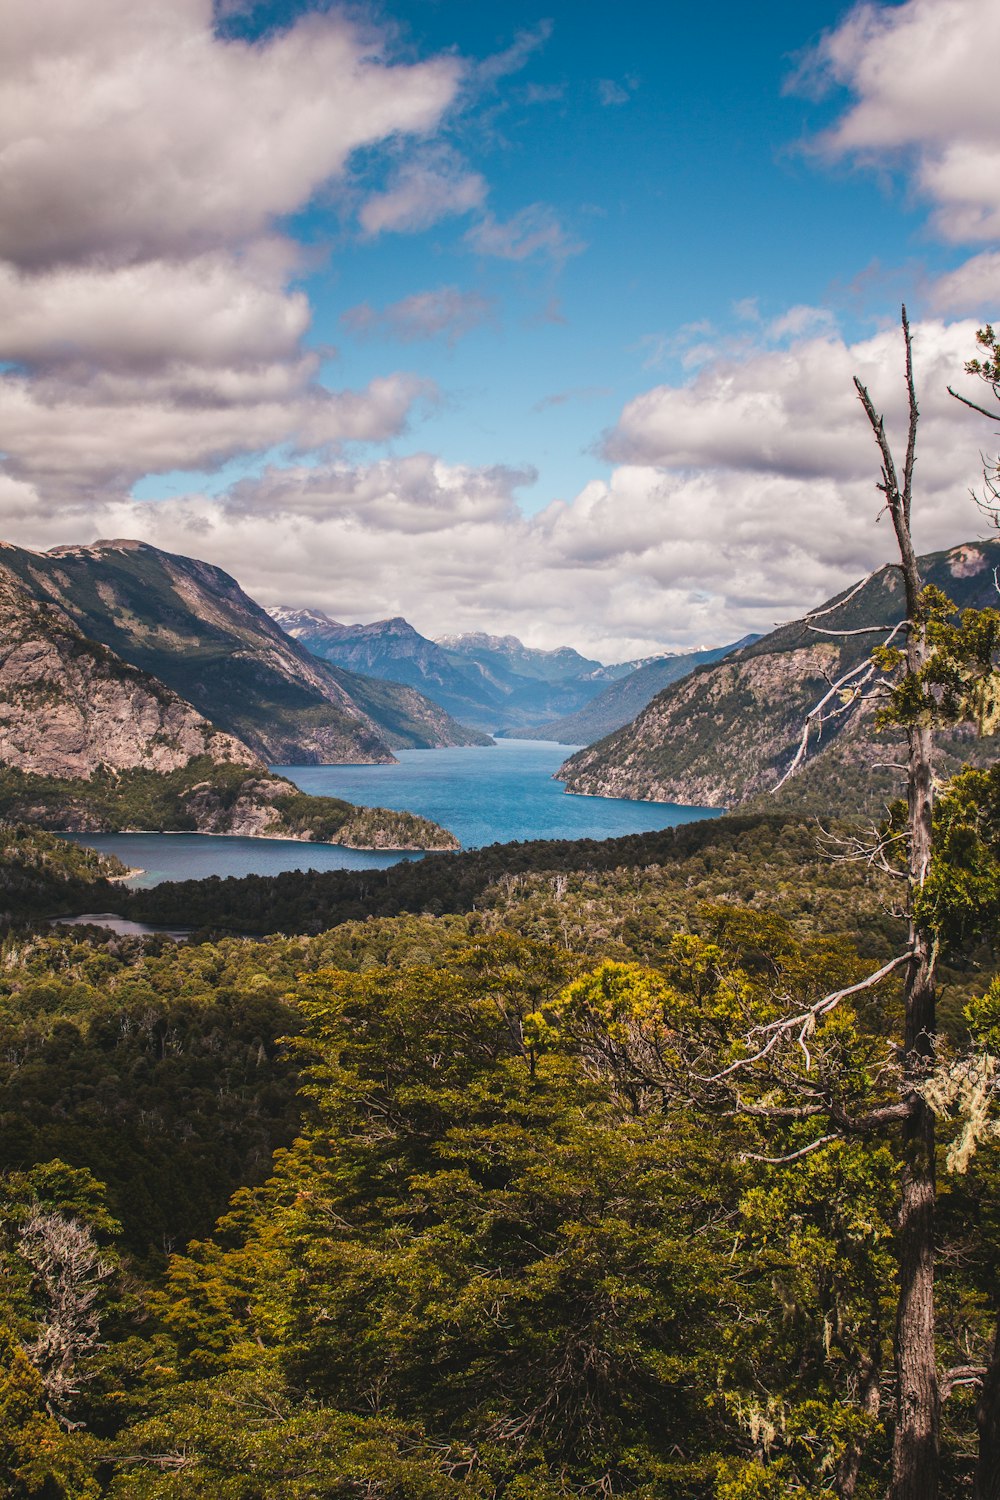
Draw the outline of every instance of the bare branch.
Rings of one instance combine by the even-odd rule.
[[[823,1103],[806,1106],[773,1106],[749,1105],[737,1095],[737,1109],[738,1113],[770,1120],[801,1120],[813,1118],[829,1113],[829,1104]]]
[[[841,1138],[839,1133],[835,1132],[819,1138],[805,1147],[785,1155],[776,1157],[770,1157],[753,1153],[741,1153],[743,1159],[774,1165],[782,1165],[797,1160],[826,1145]]]
[[[1000,413],[990,411],[978,405],[956,391],[951,386],[947,386],[948,393],[961,403],[992,420],[1000,420]]]
[[[809,735],[814,723],[828,702],[853,679],[862,676],[858,689],[874,674],[874,666],[869,662],[865,661],[838,678],[823,697],[806,716],[799,745],[794,758],[784,774],[772,789],[772,793],[777,792],[798,768],[802,763],[807,752]]]
[[[797,1031],[799,1044],[815,1029],[816,1021],[831,1012],[842,1000],[873,987],[895,970],[912,959],[912,952],[908,950],[889,961],[864,979],[852,985],[826,995],[805,1010],[769,1023],[756,1029],[756,1035],[769,1038],[757,1052],[745,1058],[739,1058],[715,1075],[698,1079],[702,1082],[715,1083],[734,1073],[752,1066],[770,1054],[780,1041]]]
[[[807,628],[815,633],[840,637],[855,636],[890,631],[895,628],[887,624],[853,629],[829,629],[815,626],[809,623],[811,617],[806,617]],[[901,622],[905,624],[909,622]]]
[[[898,482],[893,458],[885,432],[883,418],[876,412],[867,389],[855,375],[854,383],[866,415],[872,428],[882,459],[882,483],[876,487],[885,495],[891,511],[899,506],[900,500]]]
[[[984,1377],[987,1373],[987,1367],[980,1365],[966,1365],[953,1367],[941,1375],[940,1382],[940,1395],[942,1400],[947,1400],[957,1387],[971,1385],[981,1385]]]
[[[850,602],[881,569],[872,570],[863,578],[839,601],[823,610],[811,612],[805,617],[807,621],[825,617]]]
[[[912,339],[905,304],[900,311],[905,345],[905,361],[909,416],[907,448],[904,463],[904,479],[902,501],[907,530],[909,529],[912,497],[912,482],[916,453],[916,436],[919,414],[914,381],[912,353]]]
[[[895,1123],[900,1123],[912,1116],[913,1106],[911,1101],[900,1101],[871,1111],[865,1115],[853,1120],[845,1116],[840,1122],[845,1130],[854,1134],[864,1135],[885,1125]]]

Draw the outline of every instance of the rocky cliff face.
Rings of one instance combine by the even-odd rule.
[[[221,732],[173,691],[86,638],[56,606],[39,603],[0,566],[0,764],[45,776],[87,779],[101,766],[116,772],[142,767],[161,772],[172,772],[198,756],[209,756],[214,762],[251,766],[260,764],[253,752],[236,738]]]
[[[737,804],[777,782],[803,717],[825,689],[825,673],[834,669],[838,652],[833,644],[819,643],[796,651],[722,663],[697,672],[658,695],[632,724],[570,758],[559,772],[572,792],[719,807]]]
[[[221,728],[245,741],[263,760],[285,763],[392,762],[392,746],[441,744],[442,712],[412,693],[397,703],[384,683],[372,699],[368,680],[327,666],[290,637],[222,569],[126,539],[85,546],[64,546],[43,554],[3,545],[0,562],[37,600],[56,604],[89,638],[102,643],[126,661],[157,677]],[[384,711],[389,717],[384,725],[376,716]]]
[[[864,659],[877,635],[820,636],[803,620],[783,627],[713,666],[706,666],[660,693],[631,724],[569,758],[557,774],[571,792],[718,807],[736,807],[773,792],[795,755],[806,714],[840,674]],[[780,789],[781,804],[819,811],[876,810],[898,791],[898,776],[891,768],[901,749],[891,736],[876,732],[870,706],[832,721],[812,744],[806,765]],[[942,588],[961,608],[997,605],[993,570],[1000,565],[1000,542],[992,541],[953,548],[921,559],[923,580]],[[893,624],[901,617],[902,593],[897,570],[888,567],[875,574],[854,595],[849,589],[823,607],[822,628],[849,632],[874,624]],[[960,730],[940,737],[942,770],[949,771],[964,760],[990,760],[996,755],[996,740],[975,742]]]
[[[60,831],[166,830],[290,838],[390,849],[457,848],[455,838],[436,825],[406,813],[357,808],[336,799],[308,797],[283,778],[274,776],[249,746],[217,728],[162,682],[86,636],[57,603],[38,601],[0,561],[0,818]]]

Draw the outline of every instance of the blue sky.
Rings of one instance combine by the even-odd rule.
[[[0,128],[0,187],[13,210],[0,237],[0,445],[6,455],[0,498],[6,536],[34,547],[129,533],[227,566],[264,602],[315,605],[352,620],[403,612],[428,634],[466,628],[513,630],[534,645],[578,644],[609,659],[655,648],[716,643],[801,610],[881,558],[870,488],[875,467],[854,408],[850,374],[860,369],[892,412],[898,404],[898,303],[905,298],[917,323],[918,371],[928,383],[921,540],[932,547],[970,538],[980,524],[966,502],[986,435],[955,415],[944,392],[997,303],[1000,143],[990,101],[971,84],[1000,27],[989,0],[908,0],[900,5],[472,4],[449,0],[350,6],[198,0],[77,0],[43,25],[29,0],[10,0],[0,24],[12,110]]]
[[[365,236],[342,204],[313,203],[289,223],[290,232],[321,255],[323,264],[302,281],[314,311],[308,345],[337,354],[323,363],[323,378],[333,385],[365,383],[395,363],[430,377],[440,389],[397,450],[415,438],[451,462],[535,469],[538,477],[520,491],[521,504],[533,512],[554,498],[570,499],[596,473],[610,472],[597,445],[628,399],[659,379],[683,379],[686,348],[746,327],[734,308],[754,301],[766,319],[797,303],[835,306],[850,334],[887,315],[878,272],[918,262],[930,271],[955,261],[955,252],[925,235],[923,214],[885,173],[817,169],[807,148],[843,102],[840,90],[819,98],[794,82],[806,53],[849,9],[841,4],[712,5],[507,4],[500,9],[455,0],[426,0],[368,10],[395,31],[399,55],[420,58],[450,51],[485,70],[511,52],[509,71],[478,86],[438,139],[489,186],[482,208],[502,223],[542,204],[564,241],[515,261],[477,252],[467,237],[477,215],[455,214],[424,229]],[[400,340],[379,322],[359,334],[343,316],[362,305],[377,313],[423,291],[444,286],[481,300],[478,323],[461,336]],[[258,39],[311,7],[273,4],[255,7],[227,23],[234,34]],[[391,180],[394,151],[370,152],[366,181]],[[191,476],[141,480],[137,495],[176,493]],[[250,457],[199,483],[218,488],[259,459]],[[874,290],[855,284],[866,270],[877,274]]]

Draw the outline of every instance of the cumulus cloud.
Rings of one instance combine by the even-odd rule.
[[[278,445],[299,450],[328,449],[349,442],[383,441],[404,432],[414,401],[434,390],[411,375],[392,375],[374,380],[363,390],[334,391],[305,381],[272,391],[251,376],[234,373],[229,387],[218,371],[199,386],[199,371],[175,367],[136,387],[135,380],[80,371],[80,379],[30,380],[9,375],[0,385],[0,425],[8,475],[36,485],[47,509],[54,512],[68,500],[80,502],[105,488],[124,490],[146,473],[216,467],[233,458],[262,453]]]
[[[909,167],[916,190],[934,206],[933,219],[937,231],[950,241],[965,242],[995,238],[1000,230],[1000,121],[982,62],[1000,51],[1000,10],[992,0],[908,0],[901,5],[858,4],[838,27],[827,35],[805,65],[807,73],[848,89],[855,101],[817,144],[828,158],[880,164],[895,157]]]
[[[284,284],[295,264],[291,245],[273,241],[250,246],[244,254],[216,250],[178,261],[156,259],[119,267],[83,264],[30,273],[0,262],[0,357],[33,368],[51,368],[82,359],[117,368],[150,369],[167,360],[229,368],[298,358],[300,341],[310,325],[310,309],[304,293],[287,291]]]
[[[872,473],[872,439],[860,417],[853,385],[855,373],[868,386],[890,425],[904,425],[906,396],[901,372],[899,331],[891,328],[850,346],[834,335],[797,341],[782,349],[767,349],[738,359],[718,358],[703,366],[687,385],[657,387],[631,400],[605,442],[605,454],[614,461],[674,468],[729,469],[851,481]],[[975,346],[975,323],[926,320],[913,330],[921,393],[921,478],[933,494],[965,480],[969,464],[960,462],[962,434],[967,428],[946,387],[955,383]]]
[[[9,533],[32,546],[110,534],[138,535],[166,548],[205,557],[231,570],[263,602],[319,606],[337,618],[368,620],[402,613],[428,636],[462,628],[510,631],[541,647],[571,643],[605,660],[618,660],[664,648],[718,644],[795,616],[894,555],[886,522],[879,527],[878,454],[850,384],[856,370],[867,383],[897,445],[906,429],[900,333],[890,330],[849,347],[831,336],[713,361],[684,386],[659,388],[626,408],[608,443],[617,463],[610,475],[528,517],[518,505],[518,491],[535,479],[531,470],[454,465],[422,453],[358,465],[344,461],[271,468],[214,498],[195,495],[149,504],[111,500],[94,514],[67,504],[58,515],[31,510],[29,482],[22,479],[0,497]],[[929,320],[913,327],[921,414],[914,522],[919,547],[928,551],[974,538],[987,528],[968,494],[978,477],[984,422],[945,395],[948,381],[980,394],[960,368],[974,346],[974,322],[951,326]]]
[[[928,299],[932,311],[944,314],[973,315],[983,322],[997,320],[1000,309],[1000,251],[986,251],[972,257],[953,271],[940,276],[931,286]]]
[[[377,33],[366,34],[334,12],[304,15],[294,26],[255,44],[215,36],[211,0],[96,0],[85,6],[63,0],[40,7],[34,0],[5,0],[0,72],[0,194],[6,207],[0,227],[0,256],[24,267],[97,257],[152,258],[197,252],[257,236],[277,217],[295,211],[325,183],[342,174],[353,151],[401,133],[425,133],[433,129],[457,93],[462,65],[452,56],[410,65],[389,63]]]
[[[413,294],[378,311],[367,303],[358,304],[342,315],[342,323],[355,335],[379,335],[391,337],[407,343],[444,336],[451,344],[492,317],[494,306],[493,300],[475,292],[464,292],[454,284]]]
[[[332,10],[315,11],[252,44],[214,32],[212,0],[92,0],[56,0],[49,6],[9,0],[3,8],[0,66],[0,362],[0,447],[11,479],[36,486],[49,509],[98,487],[126,487],[147,472],[208,467],[278,448],[329,452],[345,442],[381,442],[404,431],[415,400],[433,392],[428,383],[396,372],[357,390],[330,390],[320,381],[320,355],[305,344],[311,321],[308,299],[293,283],[302,269],[299,249],[278,230],[281,218],[345,178],[356,150],[387,141],[405,167],[404,140],[425,160],[428,138],[459,94],[464,66],[453,56],[408,65],[391,60],[382,35]]]

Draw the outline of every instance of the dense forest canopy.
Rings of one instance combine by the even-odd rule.
[[[12,1496],[649,1496],[840,1495],[855,1452],[865,1455],[856,1495],[880,1495],[889,1426],[869,1394],[884,1383],[892,1334],[894,1170],[889,1144],[837,1139],[789,1165],[769,1162],[811,1139],[809,1122],[760,1120],[690,1080],[739,1052],[745,1017],[777,1015],[786,995],[817,996],[868,973],[899,941],[899,919],[886,912],[887,881],[855,862],[833,862],[812,824],[746,817],[602,845],[525,846],[445,859],[397,868],[415,907],[448,907],[439,915],[396,914],[341,920],[358,893],[329,908],[328,875],[290,882],[304,918],[325,909],[325,933],[191,943],[11,929],[3,953],[3,1338],[11,1356],[0,1392],[3,1480]],[[996,1165],[988,1140],[961,1173],[945,1177],[942,1357],[947,1368],[981,1362],[993,1329],[994,1213]],[[823,1085],[848,1110],[878,1091],[879,1065],[900,1021],[898,976],[822,1027]],[[944,1008],[954,1050],[999,1024],[989,949],[966,931],[953,939]],[[945,1472],[957,1495],[970,1483],[976,1388],[958,1383],[946,1407]]]

